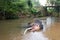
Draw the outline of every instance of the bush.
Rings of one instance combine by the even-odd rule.
[[[18,19],[19,18],[18,15],[11,12],[6,12],[5,14],[5,18],[8,19]]]

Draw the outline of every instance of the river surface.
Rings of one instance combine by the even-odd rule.
[[[21,19],[16,19],[16,20],[0,20],[0,40],[22,40],[22,36],[24,36],[24,31],[25,31],[26,27],[25,27],[29,21],[31,21],[33,18],[21,18]],[[45,17],[44,18],[35,18],[35,19],[42,19],[43,23],[45,25],[45,24],[48,24],[46,28],[46,31],[44,33],[46,35],[46,37],[48,37],[49,38],[49,40],[60,40],[60,19],[59,18],[57,19],[57,18],[54,18],[54,17],[52,18],[51,17],[48,18],[48,17],[45,18]],[[49,27],[48,26],[49,25]],[[29,36],[29,34],[28,35]],[[51,18],[51,19],[50,18]],[[48,23],[49,23],[49,24]],[[27,36],[26,36],[27,37]],[[37,37],[38,38],[38,37]],[[30,39],[29,39],[30,40]],[[39,39],[40,40],[40,39]]]

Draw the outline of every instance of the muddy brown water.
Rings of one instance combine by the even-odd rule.
[[[26,28],[22,27],[23,26],[25,26],[32,18],[31,19],[27,18],[21,18],[23,19],[10,20],[1,20],[0,23],[0,40],[21,40],[23,35],[23,33]],[[51,24],[51,28],[45,32],[45,34],[49,39],[56,40],[60,40],[60,22],[57,20],[52,26]],[[24,24],[25,25],[23,25],[23,24]]]

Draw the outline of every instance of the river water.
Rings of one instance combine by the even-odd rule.
[[[24,34],[24,31],[25,31],[26,27],[25,27],[29,21],[31,21],[33,18],[21,18],[21,19],[16,19],[16,20],[0,20],[0,40],[22,40],[22,37],[24,37],[23,33]],[[46,17],[46,18],[44,17],[44,18],[35,18],[35,19],[42,19],[43,24],[47,27],[44,30],[47,30],[44,33],[48,39],[49,38],[49,40],[60,40],[60,21],[59,21],[60,19],[59,18],[57,19],[53,17],[51,18],[51,17]],[[29,36],[29,33],[28,33],[28,36]],[[47,25],[45,25],[46,23]],[[48,25],[50,25],[48,26]],[[27,38],[27,36],[26,37]],[[37,37],[38,38],[38,36]],[[26,34],[27,35],[27,34]],[[30,40],[30,39],[29,40]],[[39,40],[40,40],[40,39]]]

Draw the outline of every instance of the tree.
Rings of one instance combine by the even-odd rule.
[[[22,11],[25,12],[26,9],[28,9],[27,0],[0,0],[0,10],[3,11],[4,16],[6,14],[6,16],[5,17],[13,16],[14,17],[13,15],[17,15],[17,12],[22,12]],[[10,14],[8,15],[8,14]],[[14,14],[12,15],[12,14]]]

